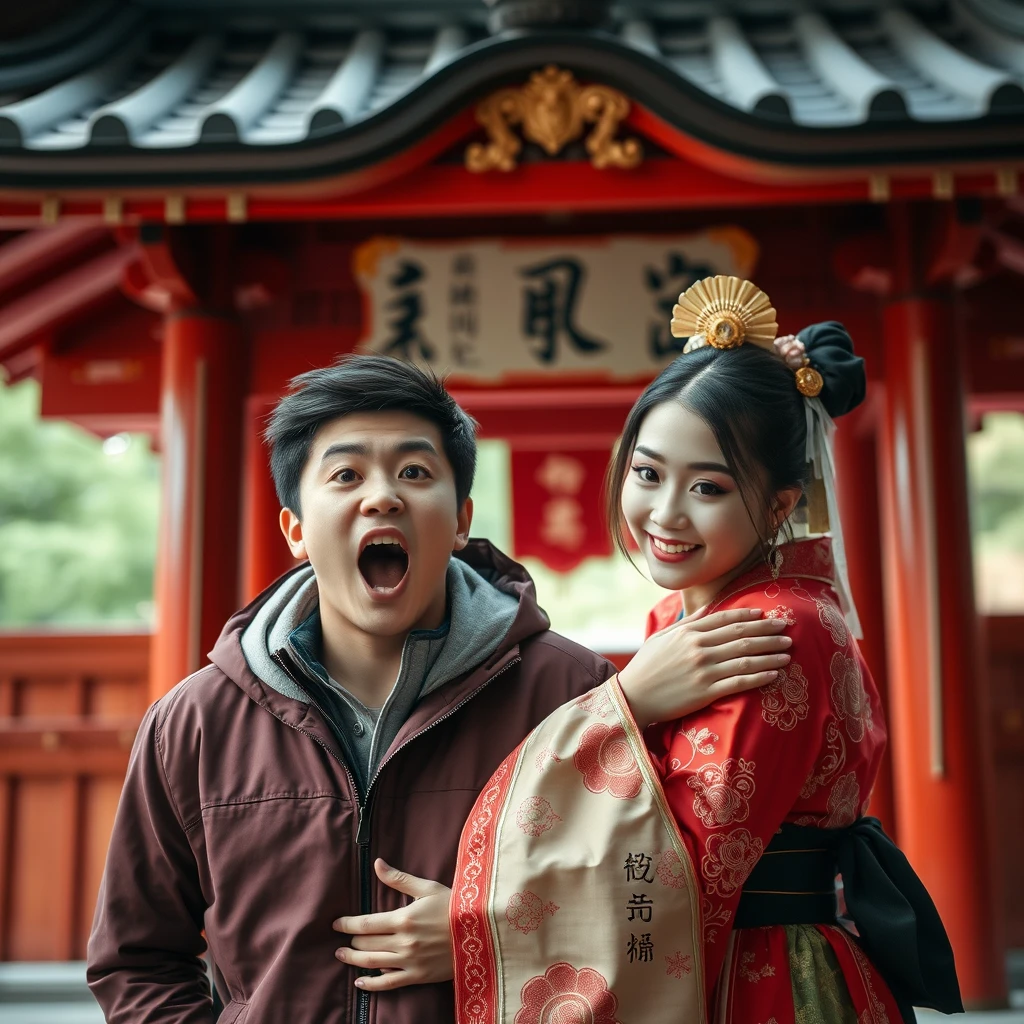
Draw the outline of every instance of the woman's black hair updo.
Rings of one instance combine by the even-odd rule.
[[[780,357],[751,343],[730,350],[706,346],[677,358],[656,377],[632,407],[609,468],[607,482],[607,516],[618,547],[626,554],[620,505],[620,494],[642,423],[652,407],[674,400],[703,419],[709,426],[735,479],[758,532],[764,535],[770,520],[772,496],[779,491],[806,483],[806,400],[797,389],[794,372]],[[842,324],[831,321],[812,325],[799,332],[811,365],[821,373],[825,385],[819,397],[830,416],[838,417],[854,409],[865,398],[866,380],[863,360],[854,354],[852,341]]]

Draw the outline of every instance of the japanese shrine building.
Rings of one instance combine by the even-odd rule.
[[[0,44],[0,359],[10,380],[40,379],[44,415],[66,417],[102,434],[145,429],[160,440],[166,479],[148,693],[155,697],[199,666],[228,615],[290,566],[259,431],[290,377],[353,349],[389,352],[451,371],[451,387],[488,437],[507,438],[536,494],[517,498],[517,537],[557,565],[606,546],[589,483],[565,493],[544,484],[543,459],[565,455],[597,474],[638,391],[677,351],[666,327],[674,296],[705,273],[749,275],[770,295],[785,333],[822,318],[843,320],[869,365],[869,400],[839,431],[840,486],[855,595],[865,627],[864,651],[889,700],[891,760],[874,802],[937,900],[954,942],[965,998],[977,1005],[1004,1000],[1003,949],[1024,944],[1024,730],[989,710],[1024,708],[1021,670],[990,687],[976,669],[986,657],[973,601],[964,448],[965,423],[986,409],[1024,409],[1024,336],[1018,299],[1024,267],[1024,10],[1007,0],[832,0],[811,5],[782,0],[644,0],[625,2],[478,0],[68,2],[53,0],[44,23]],[[0,760],[5,785],[46,765],[37,734],[23,729]],[[9,920],[15,869],[9,857],[0,878],[0,958],[20,955]],[[0,800],[0,832],[17,828],[13,789]]]

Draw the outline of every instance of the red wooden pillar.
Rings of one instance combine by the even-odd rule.
[[[1004,965],[990,872],[989,747],[985,741],[972,578],[965,455],[962,380],[952,304],[946,297],[924,292],[916,263],[926,255],[916,242],[925,235],[906,213],[894,217],[894,296],[885,309],[885,396],[880,451],[892,750],[899,843],[934,898],[953,943],[964,1000],[974,1006],[1006,1005]]]
[[[877,402],[872,400],[875,385],[871,384],[869,402],[841,420],[837,430],[835,448],[838,494],[851,589],[863,630],[860,646],[881,695],[888,721],[890,716],[889,708],[885,635],[884,591],[882,580],[881,534],[876,446],[877,440]],[[881,820],[888,833],[898,841],[893,789],[891,742],[886,749],[871,798],[870,812]]]
[[[245,383],[244,350],[239,323],[234,318],[191,309],[168,315],[163,338],[161,434],[164,464],[161,526],[156,579],[157,627],[152,644],[151,695],[157,698],[203,664],[223,624],[237,607],[242,404]]]
[[[277,401],[276,396],[254,395],[247,399],[245,407],[245,476],[243,485],[242,534],[243,538],[242,561],[242,603],[249,602],[280,575],[297,564],[291,557],[278,523],[280,508],[270,471],[269,450],[262,437],[269,415]]]

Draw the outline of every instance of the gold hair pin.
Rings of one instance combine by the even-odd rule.
[[[678,303],[674,306],[670,329],[673,337],[689,339],[684,348],[684,354],[706,345],[721,349],[735,348],[749,341],[774,353],[774,342],[778,329],[776,313],[767,295],[749,281],[731,276],[719,275],[698,281],[679,296]],[[795,371],[797,389],[806,397],[816,397],[823,388],[823,378],[805,356],[802,366]]]

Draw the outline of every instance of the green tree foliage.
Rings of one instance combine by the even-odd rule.
[[[968,446],[972,494],[973,528],[977,541],[994,550],[1024,552],[1024,416],[1017,413],[994,413],[984,417],[982,430],[970,436]]]
[[[29,381],[8,388],[0,384],[0,628],[12,628],[147,624],[151,614],[159,500],[159,463],[144,437],[126,436],[105,447],[98,438],[66,422],[40,420],[38,385]]]
[[[1024,610],[1024,415],[1008,412],[985,415],[981,429],[968,436],[968,461],[971,490],[974,569],[977,606],[984,615],[1021,614]]]

